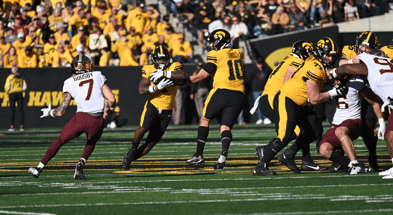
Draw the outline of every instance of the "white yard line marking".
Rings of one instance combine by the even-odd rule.
[[[0,214],[13,214],[28,215],[57,215],[55,214],[46,213],[42,213],[26,212],[10,211],[8,211],[0,210]]]
[[[353,214],[360,213],[367,213],[386,212],[392,212],[393,210],[393,209],[370,209],[366,210],[350,210],[332,211],[313,211],[295,212],[281,212],[263,213],[252,213],[252,215],[294,215],[313,214],[342,214],[349,213]],[[227,214],[230,215],[239,215],[237,214]],[[243,213],[242,215],[248,215]]]

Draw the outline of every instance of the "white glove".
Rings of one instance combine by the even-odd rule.
[[[378,119],[379,124],[378,133],[378,139],[384,140],[384,136],[386,129],[386,127],[385,122],[383,118],[379,118],[381,119]]]
[[[382,105],[381,110],[381,112],[384,112],[385,111],[385,107],[389,105],[393,105],[393,100],[389,97],[388,97],[386,102]]]
[[[174,84],[174,82],[169,79],[164,79],[162,80],[156,85],[158,90],[161,90],[169,86],[175,85]]]
[[[54,117],[53,112],[51,108],[51,103],[50,105],[49,103],[48,108],[44,108],[40,110],[43,111],[42,117],[41,115],[40,118],[42,118],[46,117],[50,115],[53,117]]]
[[[158,80],[162,77],[171,78],[171,71],[165,71],[160,69],[156,69],[158,70],[150,75],[150,79],[153,83],[157,83]]]
[[[333,89],[328,91],[328,94],[329,92],[331,98],[338,96],[342,96],[347,94],[348,92],[348,87],[345,85],[339,84],[341,85],[335,85]]]

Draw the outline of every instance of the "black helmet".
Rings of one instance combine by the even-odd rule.
[[[373,32],[369,31],[371,32],[364,32],[360,34],[357,38],[356,45],[357,52],[359,53],[360,49],[359,50],[359,45],[364,45],[362,46],[368,47],[374,49],[378,47],[380,45],[379,42],[377,35]]]
[[[302,40],[295,42],[292,47],[292,54],[293,54],[302,59],[305,60],[310,56],[311,56],[314,49],[313,48],[313,44],[309,41],[305,40]]]
[[[214,50],[220,50],[224,48],[225,48],[231,44],[231,36],[229,32],[223,29],[216,29],[210,33],[207,40],[211,43],[214,43],[213,48],[214,46]]]
[[[73,60],[71,66],[72,72],[75,74],[80,74],[93,71],[92,70],[92,62],[90,58],[86,55],[82,54],[78,54]]]
[[[322,63],[324,67],[332,66],[332,65],[334,62],[336,57],[338,57],[338,47],[337,43],[332,40],[332,39],[328,37],[324,37],[317,42],[316,51],[317,56],[318,60]],[[333,61],[330,63],[325,62],[323,56],[326,55],[332,55],[333,57]]]
[[[153,65],[157,68],[161,67],[159,68],[163,69],[169,66],[170,62],[170,54],[168,50],[165,46],[159,45],[152,50],[150,57],[153,64]],[[163,64],[159,64],[158,65],[157,60],[165,60],[165,63]]]

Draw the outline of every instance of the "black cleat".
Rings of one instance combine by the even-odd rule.
[[[28,172],[32,174],[33,177],[37,178],[39,177],[41,172],[42,172],[42,168],[34,167],[30,167],[32,168],[29,168]]]
[[[225,162],[227,158],[228,154],[228,152],[223,150],[220,154],[220,156],[217,162],[214,167],[214,169],[223,169],[225,165]]]
[[[76,166],[75,169],[74,179],[79,180],[85,180],[85,176],[83,174],[83,167],[84,165],[82,161],[79,161]]]
[[[331,167],[327,170],[328,173],[332,173],[337,172],[344,167],[343,166],[343,165],[339,163],[334,162]]]
[[[134,148],[130,148],[128,152],[125,155],[123,159],[122,164],[123,170],[128,170],[130,169],[130,165],[133,160],[135,160],[135,156],[137,151],[138,150]]]
[[[368,157],[369,165],[368,172],[379,172],[379,166],[377,162],[377,157],[375,156],[370,156]]]
[[[301,170],[304,171],[322,171],[327,170],[327,167],[323,166],[320,166],[312,161],[310,162],[306,161],[302,161]]]
[[[288,168],[296,173],[300,173],[301,172],[299,168],[297,167],[295,162],[294,161],[294,156],[290,149],[288,149],[284,151],[284,152],[277,156],[278,160],[283,164],[287,166]]]
[[[253,171],[253,176],[271,176],[276,175],[276,172],[268,170],[266,163],[260,162],[262,163],[258,163]]]
[[[225,165],[225,163],[226,162],[222,163],[217,162],[214,166],[215,171],[216,170],[221,169],[223,169]]]
[[[194,155],[192,158],[186,161],[189,165],[197,165],[202,164],[204,163],[204,159],[202,155],[198,156],[198,157]]]
[[[367,170],[363,164],[359,162],[360,163],[354,164],[353,163],[351,167],[349,164],[350,167],[348,171],[351,174],[359,174],[366,173],[367,171]]]
[[[260,146],[262,147],[257,147],[255,150],[255,152],[258,156],[261,163],[262,161],[263,156],[264,158],[264,151],[266,148],[266,146]]]

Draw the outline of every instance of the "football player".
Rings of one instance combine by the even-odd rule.
[[[377,162],[376,147],[378,138],[375,132],[376,128],[376,124],[377,118],[374,111],[373,107],[367,102],[363,100],[362,113],[362,129],[361,136],[365,144],[369,151],[369,155],[368,160],[370,164],[370,171],[374,172],[378,171],[379,167]],[[363,53],[370,53],[379,46],[379,41],[377,35],[373,32],[362,32],[357,38],[356,45],[344,46],[342,50],[342,57],[344,58],[339,61],[339,65],[344,65],[342,64],[357,62],[357,55]],[[337,170],[339,164],[334,164]]]
[[[393,45],[387,45],[380,48],[383,52],[384,52],[385,56],[391,59],[393,59]],[[393,35],[392,37],[392,43],[393,41]]]
[[[170,54],[167,48],[161,45],[157,45],[151,53],[150,58],[154,65],[144,65],[142,69],[142,78],[139,84],[139,95],[149,95],[143,110],[139,126],[135,132],[131,148],[126,153],[122,162],[123,170],[129,170],[131,162],[141,157],[149,152],[161,139],[170,121],[174,104],[174,98],[176,94],[178,86],[173,86],[173,79],[184,79],[185,75],[182,64],[178,62],[170,64]],[[149,134],[144,144],[138,147],[144,135],[149,130]]]
[[[365,53],[363,53],[358,56],[361,62],[362,63],[356,64],[346,64],[341,66],[334,71],[332,73],[334,77],[342,76],[346,74],[355,75],[361,75],[366,76],[369,83],[372,91],[376,94],[383,100],[384,104],[382,107],[387,106],[393,109],[393,103],[391,99],[393,96],[393,74],[389,68],[393,68],[393,63],[391,59]],[[388,151],[393,164],[393,118],[392,113],[389,117],[388,122],[386,129],[384,133],[384,137],[386,141]],[[379,173],[379,175],[383,175],[385,179],[393,179],[393,168]],[[373,53],[379,54],[384,53],[378,50],[374,50]],[[382,122],[379,124],[382,125]]]
[[[203,152],[204,148],[209,132],[209,126],[215,116],[221,116],[221,124],[220,129],[222,148],[219,158],[213,169],[223,169],[227,158],[230,144],[232,140],[232,135],[231,130],[236,120],[242,109],[245,98],[245,90],[244,83],[248,78],[246,71],[244,69],[244,58],[243,51],[239,49],[233,49],[229,48],[231,41],[231,37],[228,31],[221,29],[216,29],[209,34],[208,39],[211,50],[207,55],[207,62],[204,67],[200,70],[198,74],[190,76],[178,84],[183,84],[198,83],[214,73],[213,86],[205,102],[198,130],[197,145],[196,151],[192,158],[186,161],[191,165],[204,163]]]
[[[379,133],[383,132],[385,128],[385,125],[382,112],[381,111],[381,107],[375,94],[368,88],[363,80],[355,76],[346,83],[349,89],[347,95],[343,97],[336,97],[337,108],[333,119],[332,126],[324,135],[320,143],[320,152],[324,157],[333,161],[339,165],[342,165],[350,167],[349,172],[351,174],[365,173],[364,165],[357,160],[354,146],[352,141],[359,137],[361,130],[361,122],[362,124],[361,116],[362,98],[371,104],[375,113],[377,116],[381,125],[379,129]],[[339,153],[333,153],[334,150],[340,148],[342,147],[348,157],[345,157]],[[334,166],[336,172],[339,168],[339,166]]]
[[[330,38],[325,37],[318,41],[317,46],[317,52],[314,52],[304,63],[282,87],[275,97],[273,102],[277,117],[276,129],[278,132],[278,136],[271,140],[264,151],[264,155],[261,162],[257,164],[253,172],[253,176],[267,176],[276,175],[276,172],[268,170],[268,164],[278,152],[286,146],[291,139],[294,128],[298,125],[302,130],[298,138],[302,138],[302,144],[308,144],[312,142],[316,139],[314,129],[308,120],[303,120],[309,115],[309,109],[307,104],[316,105],[336,96],[346,94],[348,89],[344,86],[337,87],[327,92],[320,92],[328,78],[324,68],[331,64],[336,56],[337,52],[337,44]],[[292,159],[287,159],[284,155],[284,159],[289,162],[283,162],[291,169],[293,165],[297,166]]]
[[[301,40],[294,43],[292,47],[292,53],[285,58],[273,71],[270,75],[265,87],[265,89],[261,96],[259,101],[258,100],[254,103],[257,104],[259,103],[259,107],[261,111],[268,117],[272,119],[276,123],[276,117],[275,113],[273,109],[273,100],[275,96],[280,90],[283,84],[289,80],[294,73],[303,63],[308,57],[312,55],[313,50],[313,44],[310,42],[305,40]],[[309,153],[309,144],[303,148],[304,149],[303,154],[304,159],[303,162],[308,165],[303,165],[304,167],[308,166],[312,166],[314,168],[304,168],[304,170],[320,170],[323,168],[313,162]],[[261,161],[263,155],[263,151],[267,146],[256,147],[256,153]],[[292,135],[291,140],[296,138],[300,133],[300,129],[297,125]],[[294,155],[296,153],[290,153]],[[254,108],[256,107],[254,104]]]
[[[114,118],[113,111],[116,104],[116,100],[110,89],[106,83],[106,78],[98,71],[93,71],[91,59],[84,54],[80,54],[73,59],[71,67],[73,73],[71,77],[65,80],[63,88],[64,99],[58,108],[52,109],[50,103],[48,108],[41,109],[43,112],[42,118],[50,116],[53,117],[60,117],[64,115],[73,97],[77,105],[77,113],[66,124],[63,128],[60,135],[55,142],[53,142],[45,154],[43,158],[37,167],[33,167],[28,170],[35,178],[39,177],[46,164],[54,157],[62,145],[70,140],[80,136],[85,131],[87,135],[87,142],[81,158],[77,164],[75,170],[74,179],[81,180],[85,180],[83,173],[83,168],[89,157],[92,153],[98,140],[101,136],[104,126],[104,120],[103,115],[105,103],[105,97],[108,101],[108,105],[110,110],[108,114],[108,118]]]

